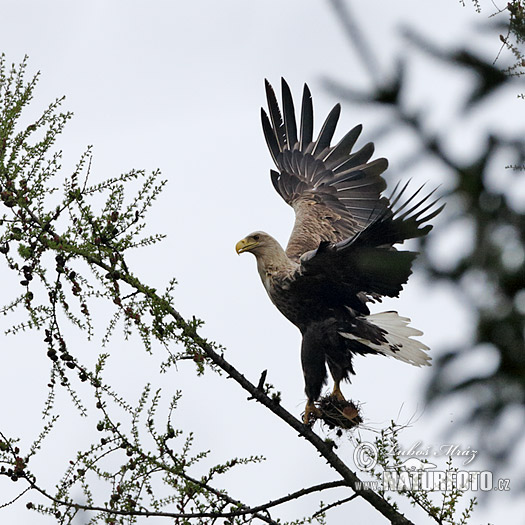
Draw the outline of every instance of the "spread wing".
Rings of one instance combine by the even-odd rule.
[[[291,92],[286,82],[282,78],[282,117],[274,91],[266,80],[266,87],[269,115],[262,109],[262,122],[264,134],[271,154],[279,172],[271,170],[271,176],[274,187],[284,200],[294,208],[296,220],[286,251],[290,258],[297,261],[304,253],[315,249],[323,242],[337,243],[354,236],[365,228],[388,209],[389,200],[380,195],[387,185],[381,175],[387,168],[388,162],[383,158],[368,162],[374,151],[373,143],[369,143],[356,152],[351,151],[362,130],[361,124],[352,129],[333,147],[331,143],[340,114],[340,104],[336,105],[327,117],[316,140],[313,139],[313,110],[312,99],[308,86],[304,85],[300,124],[298,129]]]
[[[323,242],[315,249],[303,255],[300,260],[300,266],[291,280],[290,286],[295,293],[312,296],[315,290],[315,296],[329,302],[328,306],[346,305],[367,314],[367,309],[364,305],[367,296],[378,299],[383,296],[397,297],[412,271],[411,266],[417,253],[409,251],[397,251],[391,247],[408,239],[425,236],[433,226],[426,223],[440,213],[444,206],[436,207],[437,200],[431,200],[432,192],[420,198],[422,187],[405,200],[402,205],[398,205],[407,188],[408,182],[399,192],[397,186],[392,196],[392,203],[388,208],[378,215],[362,230],[351,237],[337,243]]]

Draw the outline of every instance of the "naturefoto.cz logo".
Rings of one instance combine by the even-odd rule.
[[[396,464],[385,468],[381,474],[381,479],[361,482],[363,488],[387,491],[448,491],[455,490],[490,491],[495,490],[506,491],[510,490],[510,479],[500,479],[494,480],[492,472],[488,471],[470,471],[454,468],[440,471],[435,463],[431,463],[428,459],[422,460],[418,457],[409,457]],[[361,442],[354,450],[354,462],[361,471],[373,471],[378,463],[378,451],[375,444],[367,442]],[[410,449],[409,454],[397,453],[396,457],[410,456]],[[464,461],[464,465],[469,464],[471,460]]]

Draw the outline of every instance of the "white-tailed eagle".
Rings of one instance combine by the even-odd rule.
[[[442,210],[429,195],[421,196],[421,188],[411,195],[406,195],[407,185],[395,188],[390,198],[382,196],[387,184],[381,176],[388,164],[384,158],[369,161],[375,148],[370,142],[357,151],[351,151],[363,128],[360,124],[348,132],[335,146],[330,146],[341,110],[338,103],[326,118],[316,139],[313,135],[313,104],[308,86],[304,86],[300,122],[298,126],[290,88],[282,79],[282,117],[273,88],[266,81],[266,90],[269,112],[262,111],[262,125],[267,144],[278,171],[271,170],[271,179],[277,192],[295,211],[295,223],[286,251],[273,237],[262,231],[253,232],[236,244],[237,253],[250,252],[255,255],[259,274],[271,301],[303,333],[301,356],[307,399],[304,420],[307,424],[313,415],[320,415],[315,403],[319,398],[329,369],[334,381],[333,398],[344,400],[339,383],[354,373],[352,361],[354,355],[383,354],[416,366],[431,364],[427,346],[412,337],[421,335],[420,331],[408,326],[409,320],[392,311],[371,314],[367,304],[385,297],[397,297],[410,274],[415,252],[397,250],[394,245],[426,235],[432,227],[428,222]]]

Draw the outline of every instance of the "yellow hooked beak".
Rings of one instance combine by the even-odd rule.
[[[259,245],[259,242],[245,238],[244,238],[237,243],[235,247],[237,254],[240,254],[244,252],[249,251],[253,248]]]

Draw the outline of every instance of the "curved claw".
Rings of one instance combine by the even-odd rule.
[[[311,424],[314,420],[322,416],[320,409],[315,406],[314,402],[308,400],[305,407],[305,411],[303,417],[303,423],[307,425]]]

